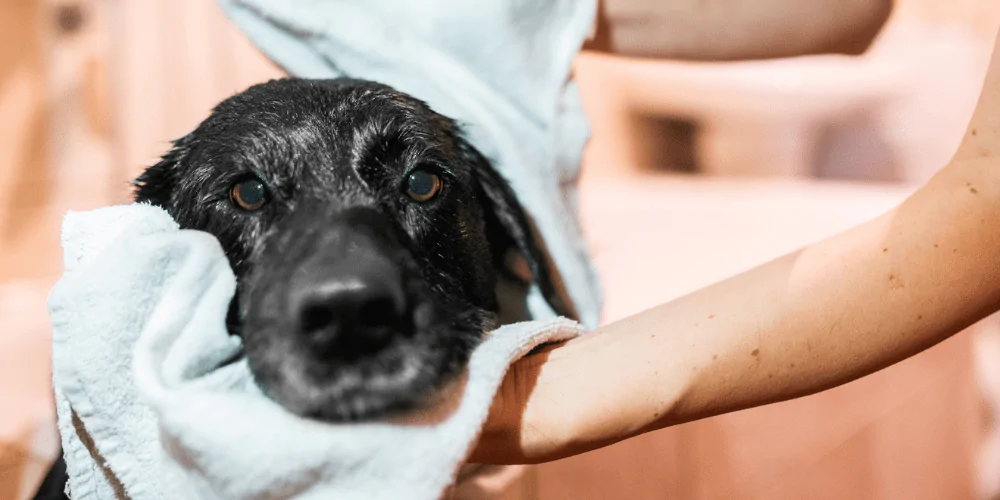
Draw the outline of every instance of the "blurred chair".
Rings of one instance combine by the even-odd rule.
[[[710,175],[809,176],[889,181],[923,181],[948,160],[957,146],[976,101],[989,58],[1000,12],[1000,4],[987,1],[963,0],[941,8],[926,0],[900,0],[876,41],[863,56],[816,56],[760,61],[721,63],[700,63],[624,58],[585,52],[576,62],[595,132],[589,169],[611,174],[636,165],[638,151],[675,146],[659,137],[636,133],[637,117],[691,121],[698,132],[694,153],[699,171]]]

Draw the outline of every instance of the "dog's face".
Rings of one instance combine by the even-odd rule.
[[[460,133],[454,122],[430,110],[424,103],[379,84],[356,80],[314,80],[284,79],[258,85],[221,103],[195,131],[176,142],[173,149],[137,179],[136,200],[164,207],[182,227],[207,231],[218,238],[237,276],[238,288],[227,321],[231,332],[242,336],[250,367],[260,387],[279,404],[302,416],[334,420],[367,418],[413,407],[461,370],[484,331],[494,326],[497,301],[495,290],[507,251],[517,251],[526,258],[534,277],[557,312],[568,314],[553,288],[546,262],[534,243],[524,214],[506,183]]]

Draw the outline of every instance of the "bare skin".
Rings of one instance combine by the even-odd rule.
[[[470,461],[482,463],[539,463],[577,454],[675,424],[812,394],[859,378],[926,350],[1000,308],[1000,41],[999,37],[979,104],[953,161],[899,207],[880,217],[730,279],[522,359],[509,371]]]
[[[701,60],[716,60],[757,59],[827,53],[860,54],[869,46],[892,11],[892,0],[756,0],[752,2],[741,0],[600,0],[596,37],[584,48],[630,56]]]

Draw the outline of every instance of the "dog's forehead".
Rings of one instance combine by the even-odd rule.
[[[434,112],[423,102],[385,86],[368,82],[348,83],[333,81],[278,81],[256,86],[221,103],[193,134],[192,152],[187,161],[189,186],[221,192],[247,176],[259,177],[276,199],[301,201],[313,196],[380,196],[403,185],[405,176],[415,168],[424,167],[448,174],[454,191],[472,185],[474,176],[468,145],[453,121]]]
[[[452,121],[434,112],[423,102],[381,84],[361,81],[278,80],[255,86],[221,103],[197,131],[203,156],[223,160],[215,163],[233,165],[224,170],[247,170],[276,181],[284,174],[300,179],[311,174],[330,174],[370,162],[381,168],[396,171],[431,157],[443,163],[449,163],[456,153],[456,127]],[[343,182],[350,176],[336,175]]]
[[[350,80],[346,82],[306,81],[278,81],[256,86],[230,99],[215,109],[211,118],[216,130],[215,138],[227,137],[222,143],[230,145],[252,158],[266,158],[341,161],[375,146],[395,146],[384,148],[387,152],[403,152],[397,145],[415,149],[411,154],[427,149],[453,147],[454,123],[429,109],[423,102],[383,85]]]
[[[448,120],[435,113],[423,102],[386,86],[370,82],[308,81],[277,81],[255,86],[227,100],[214,110],[213,117],[217,121],[237,128],[283,130],[300,133],[311,127],[341,137],[351,136],[368,128],[381,132],[428,134],[441,131],[449,125]]]

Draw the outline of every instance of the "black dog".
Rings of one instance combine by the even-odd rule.
[[[547,260],[533,238],[525,215],[511,190],[486,159],[463,138],[455,122],[430,110],[424,103],[377,83],[349,79],[323,80],[283,79],[257,85],[221,103],[204,122],[136,180],[136,200],[164,207],[183,228],[205,230],[219,239],[239,282],[227,322],[231,333],[242,336],[249,364],[260,386],[277,402],[298,415],[329,420],[366,419],[416,406],[461,370],[484,331],[496,326],[499,304],[496,287],[519,279],[505,264],[509,256],[519,252],[555,312],[574,317],[557,292]],[[35,499],[64,499],[65,465],[60,457]]]
[[[227,320],[231,333],[242,336],[250,367],[259,385],[271,398],[297,415],[328,420],[356,420],[412,408],[460,371],[485,331],[496,326],[498,281],[510,273],[504,261],[512,250],[525,257],[534,279],[557,314],[574,316],[557,294],[545,256],[535,243],[526,218],[511,189],[481,154],[464,139],[457,125],[420,101],[381,84],[351,79],[321,80],[283,79],[257,85],[219,104],[204,122],[136,180],[136,200],[164,207],[183,228],[207,231],[218,238],[236,275],[239,287]]]

